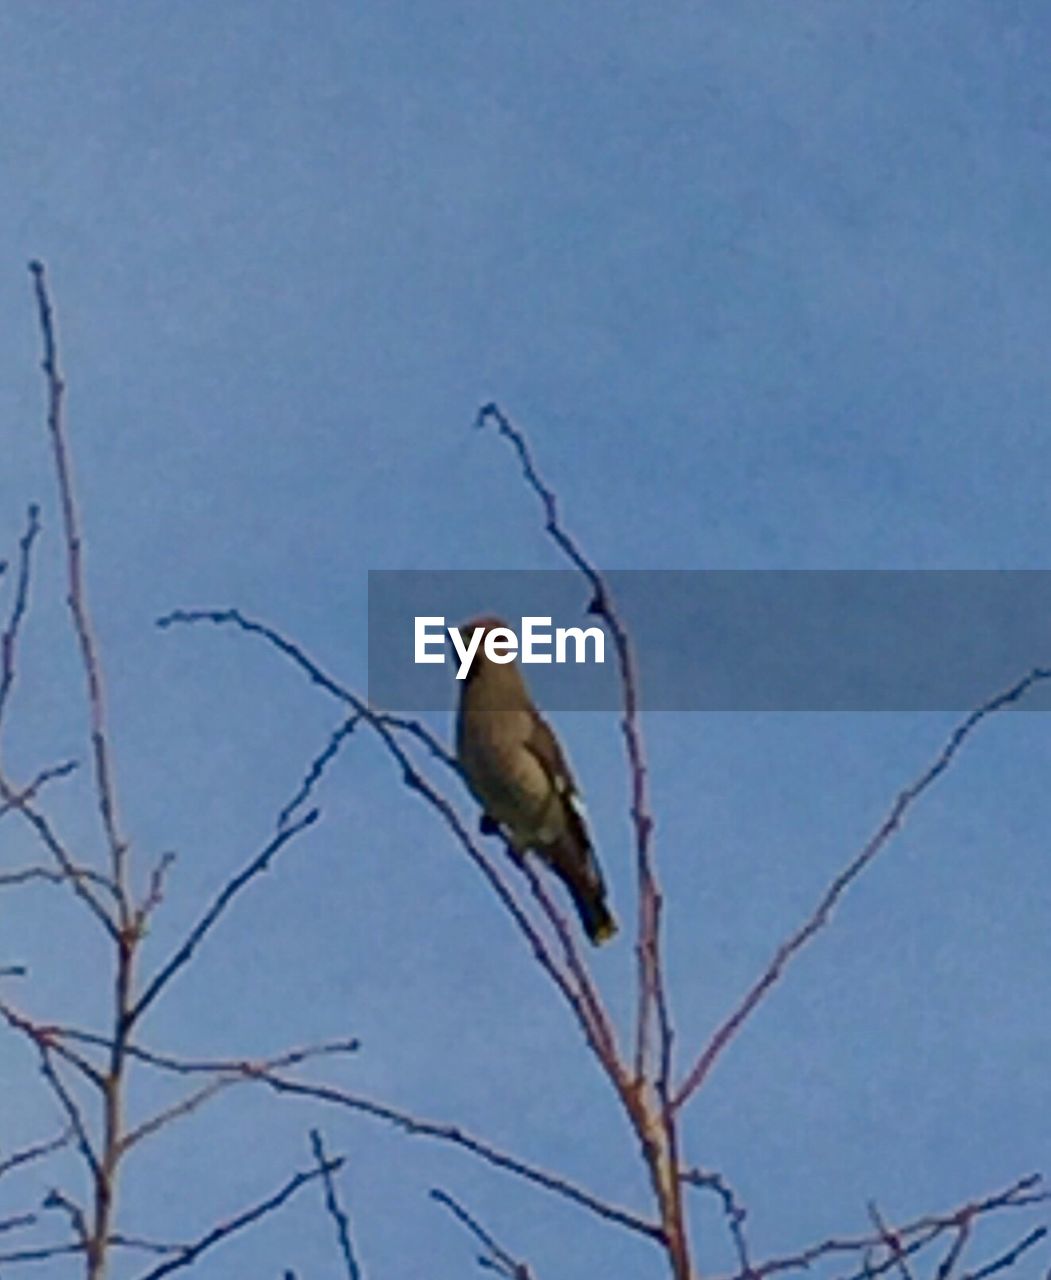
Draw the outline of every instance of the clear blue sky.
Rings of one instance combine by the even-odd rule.
[[[237,604],[282,626],[346,681],[364,682],[368,568],[561,568],[504,445],[469,429],[479,403],[495,397],[526,429],[574,529],[600,564],[626,568],[1048,568],[1051,256],[1051,18],[1014,0],[853,3],[473,3],[53,3],[0,12],[4,194],[0,207],[0,544],[13,550],[29,498],[46,501],[45,559],[7,761],[21,771],[83,749],[70,644],[56,637],[62,598],[26,260],[47,261],[60,315],[95,612],[107,663],[127,823],[144,858],[173,847],[179,868],[149,944],[155,961],[264,836],[337,713],[268,653],[238,636],[154,631],[151,619],[174,606]],[[690,1114],[689,1157],[723,1169],[748,1202],[759,1255],[864,1226],[871,1196],[890,1217],[944,1207],[1051,1162],[1051,1073],[1048,727],[1045,716],[1010,715],[987,727],[727,1056]],[[324,821],[242,903],[149,1025],[158,1046],[249,1055],[332,1034],[358,1034],[365,1044],[345,1083],[440,1119],[456,1120],[619,1201],[644,1203],[631,1137],[578,1037],[471,869],[364,736],[352,743],[323,788]],[[647,722],[681,1046],[695,1046],[947,735],[949,716],[667,715]],[[462,1198],[545,1280],[660,1274],[647,1247],[458,1154],[333,1115],[325,1133],[351,1159],[346,1188],[369,1273],[389,1279],[470,1274],[471,1244],[424,1194],[435,1182]],[[128,1226],[187,1237],[304,1167],[309,1111],[245,1092],[188,1122],[129,1170]],[[20,998],[43,1016],[77,1010],[101,957],[53,891],[7,900],[1,961],[29,959],[35,974]],[[630,857],[616,723],[598,714],[561,717],[620,911],[631,903]],[[337,1273],[329,1226],[311,1195],[197,1271],[203,1276]],[[49,1126],[28,1054],[9,1035],[0,1039],[1,1148]],[[610,1001],[627,1011],[631,948],[624,941],[595,960]],[[71,784],[56,803],[72,839],[96,840]],[[27,847],[8,819],[0,857],[17,864]],[[701,1265],[727,1260],[715,1238]]]

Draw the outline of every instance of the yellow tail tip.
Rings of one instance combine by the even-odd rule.
[[[595,928],[591,936],[591,940],[595,946],[599,946],[613,939],[616,935],[618,931],[618,927],[615,921],[611,918],[599,923]]]

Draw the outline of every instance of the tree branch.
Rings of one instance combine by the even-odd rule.
[[[679,1087],[673,1099],[674,1108],[679,1109],[703,1083],[722,1052],[782,975],[789,963],[828,922],[837,903],[849,887],[882,850],[903,823],[911,807],[949,767],[956,755],[979,724],[989,716],[1019,701],[1036,684],[1051,678],[1051,669],[1035,668],[1024,677],[971,712],[955,729],[941,752],[919,778],[900,792],[880,827],[861,851],[832,882],[805,923],[779,946],[768,966],[730,1016],[720,1025]]]
[[[472,1215],[449,1194],[440,1189],[431,1188],[430,1197],[448,1209],[455,1219],[463,1225],[487,1251],[487,1255],[479,1258],[480,1265],[488,1267],[510,1280],[535,1280],[535,1275],[527,1264],[512,1257]]]
[[[171,980],[191,959],[197,948],[237,894],[254,879],[269,868],[271,861],[289,842],[316,822],[321,813],[314,808],[293,824],[281,829],[249,864],[227,882],[179,947],[148,984],[129,1010],[127,1021],[128,1029],[134,1026]]]
[[[380,1119],[413,1135],[430,1137],[459,1147],[472,1153],[491,1165],[505,1170],[574,1202],[601,1217],[617,1223],[649,1238],[664,1242],[660,1225],[646,1220],[628,1211],[606,1203],[588,1191],[556,1175],[511,1156],[454,1125],[445,1125],[421,1119],[412,1114],[332,1086],[298,1081],[267,1071],[257,1071],[252,1076],[276,1092],[321,1101]]]
[[[141,1275],[137,1280],[160,1280],[164,1276],[193,1264],[202,1254],[278,1209],[307,1184],[324,1175],[326,1171],[330,1173],[340,1168],[344,1162],[340,1159],[329,1160],[324,1166],[297,1173],[291,1178],[273,1195],[218,1225],[193,1243],[179,1248],[176,1256]]]
[[[19,567],[13,604],[7,625],[0,635],[0,724],[3,719],[15,678],[15,652],[19,631],[27,609],[29,588],[32,571],[32,556],[33,546],[40,531],[39,509],[34,503],[28,510],[26,530],[19,544]]]
[[[323,1180],[326,1208],[335,1225],[340,1251],[349,1280],[362,1280],[362,1273],[356,1258],[351,1239],[349,1217],[340,1204],[336,1191],[332,1172],[324,1150],[322,1135],[317,1129],[313,1129],[310,1134],[312,1150]]]
[[[67,1129],[54,1138],[16,1151],[9,1156],[0,1161],[0,1179],[19,1167],[45,1158],[49,1155],[69,1145],[72,1135],[71,1130]]]
[[[79,515],[75,497],[71,457],[65,430],[63,407],[65,384],[59,368],[53,310],[48,293],[44,266],[40,261],[30,262],[44,352],[42,362],[48,397],[47,422],[58,484],[67,556],[68,602],[78,642],[86,681],[90,715],[90,732],[95,770],[95,782],[99,809],[110,852],[110,870],[123,914],[127,912],[126,875],[127,842],[120,830],[106,711],[101,663],[86,600],[82,561],[82,543]]]

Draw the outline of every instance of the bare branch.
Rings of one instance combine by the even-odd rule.
[[[24,1213],[14,1216],[0,1219],[0,1234],[15,1230],[26,1228],[35,1225],[38,1219],[36,1214],[30,1213]]]
[[[39,508],[34,504],[28,508],[27,527],[19,545],[19,569],[13,604],[8,623],[0,635],[0,722],[2,722],[15,678],[15,652],[19,631],[27,609],[29,588],[31,578],[33,545],[40,531]]]
[[[126,1049],[127,1055],[145,1063],[183,1075],[209,1074],[213,1078],[180,1100],[161,1110],[126,1133],[121,1143],[121,1150],[125,1151],[173,1121],[191,1113],[230,1087],[250,1082],[262,1073],[287,1068],[309,1060],[355,1051],[358,1047],[358,1041],[345,1040],[288,1051],[267,1060],[253,1062],[248,1060],[201,1062],[168,1058],[147,1052],[130,1045]]]
[[[604,621],[611,633],[617,655],[623,698],[622,727],[629,767],[631,794],[631,816],[634,828],[639,889],[639,916],[636,946],[638,965],[638,1012],[636,1022],[635,1077],[640,1081],[645,1075],[650,1023],[655,1010],[662,1024],[661,1075],[667,1080],[672,1034],[659,966],[659,937],[660,893],[651,852],[653,818],[649,808],[647,771],[639,715],[637,667],[629,635],[617,612],[606,580],[560,523],[556,495],[539,475],[526,438],[497,405],[491,402],[480,409],[475,424],[481,428],[490,423],[512,446],[520,462],[525,479],[539,499],[545,513],[545,531],[588,582],[593,597],[587,610]]]
[[[507,848],[511,861],[526,877],[533,895],[558,937],[569,970],[576,984],[576,993],[589,1023],[589,1032],[607,1074],[620,1092],[629,1084],[619,1055],[614,1029],[565,917],[556,906],[531,859],[517,857],[508,843]]]
[[[124,1153],[169,1124],[194,1112],[210,1100],[243,1080],[242,1076],[224,1076],[212,1080],[178,1101],[164,1108],[125,1133],[120,1140],[120,1153]]]
[[[64,1059],[97,1088],[102,1089],[104,1081],[102,1073],[88,1060],[64,1043],[64,1039],[71,1038],[63,1029],[34,1021],[21,1013],[6,1000],[0,1000],[0,1016],[15,1030],[24,1035],[38,1052],[44,1049],[51,1050]]]
[[[169,1255],[179,1252],[186,1247],[185,1245],[152,1240],[140,1237],[130,1236],[120,1233],[114,1233],[109,1238],[108,1244],[128,1249],[159,1255]]]
[[[55,884],[66,884],[73,876],[89,881],[95,880],[94,874],[88,868],[78,868],[71,874],[49,867],[34,865],[0,873],[0,887],[14,887],[37,881]]]
[[[941,1262],[933,1280],[949,1280],[958,1262],[961,1258],[971,1232],[972,1215],[964,1211],[961,1215],[957,1225],[955,1237],[948,1251]]]
[[[137,1022],[173,977],[188,963],[199,945],[238,893],[255,878],[268,869],[275,856],[299,834],[314,824],[320,815],[318,810],[313,809],[296,822],[280,830],[251,862],[227,882],[179,947],[148,984],[128,1013],[127,1024],[129,1028]]]
[[[54,1138],[28,1147],[15,1152],[11,1155],[0,1161],[0,1179],[20,1166],[38,1161],[55,1152],[69,1145],[72,1135],[68,1129]]]
[[[5,872],[0,872],[0,887],[16,887],[39,880],[51,883],[64,883],[67,877],[50,867],[33,866]]]
[[[106,877],[78,866],[43,814],[31,805],[25,793],[17,791],[0,773],[0,798],[4,811],[15,810],[22,814],[53,858],[66,880],[102,926],[113,941],[119,940],[120,932],[113,918],[88,886],[93,883],[102,886],[119,901],[116,885]]]
[[[674,1034],[663,971],[661,942],[662,896],[652,850],[653,819],[648,795],[648,773],[639,712],[639,679],[632,641],[615,605],[607,581],[560,522],[556,495],[540,476],[526,438],[496,404],[489,403],[480,410],[475,423],[482,428],[490,422],[515,451],[527,483],[539,499],[545,513],[545,531],[586,580],[593,595],[587,610],[602,620],[612,636],[617,657],[622,703],[621,725],[629,771],[630,811],[634,834],[638,896],[636,945],[637,993],[633,1086],[617,1082],[619,1093],[640,1140],[660,1211],[666,1247],[677,1280],[689,1280],[693,1276],[679,1174],[678,1135],[671,1099],[671,1077]],[[646,1092],[650,1080],[656,1085],[657,1107],[652,1106]],[[653,1037],[654,1023],[657,1031],[656,1060],[653,1064]]]
[[[360,1049],[360,1040],[351,1036],[293,1048],[267,1059],[257,1060],[244,1056],[235,1058],[207,1059],[185,1058],[148,1049],[129,1040],[124,1046],[125,1055],[162,1070],[182,1075],[238,1073],[249,1077],[262,1070],[284,1069],[320,1058],[355,1053]],[[0,1000],[0,1013],[19,1029],[27,1032],[34,1040],[37,1034],[43,1035],[58,1052],[69,1052],[66,1041],[91,1046],[112,1053],[114,1043],[111,1037],[72,1026],[59,1024],[38,1025],[32,1023],[4,1002]],[[94,1079],[100,1086],[103,1078],[98,1074]],[[87,1061],[78,1057],[75,1064]]]
[[[174,852],[166,851],[161,856],[151,871],[145,897],[136,912],[135,921],[136,932],[141,935],[149,918],[162,902],[168,873],[175,864],[176,856]]]
[[[681,1179],[690,1185],[712,1191],[719,1197],[727,1224],[738,1258],[741,1276],[747,1278],[754,1274],[744,1225],[747,1213],[733,1189],[719,1172],[695,1167],[682,1171]]]
[[[895,1231],[887,1226],[882,1217],[874,1200],[869,1205],[869,1213],[873,1223],[879,1233],[880,1238],[886,1246],[898,1269],[902,1280],[915,1280],[909,1267],[900,1235]]]
[[[32,800],[47,783],[63,778],[75,771],[79,763],[73,759],[41,770],[27,786],[17,792],[18,804]],[[10,803],[6,802],[0,803],[0,818],[18,806],[17,803]],[[94,875],[85,869],[80,873],[88,877]],[[99,877],[100,882],[105,878]]]
[[[325,1165],[295,1174],[273,1195],[216,1226],[192,1244],[179,1247],[176,1256],[141,1275],[137,1280],[157,1280],[166,1275],[193,1264],[202,1254],[278,1209],[307,1184],[324,1175],[339,1169],[343,1163],[342,1159],[329,1160]]]
[[[315,1128],[310,1134],[312,1148],[324,1185],[326,1208],[335,1225],[341,1254],[347,1274],[348,1280],[362,1280],[362,1274],[351,1242],[349,1218],[338,1199],[330,1166],[324,1150],[322,1135]]]
[[[306,802],[321,779],[327,767],[336,757],[344,741],[354,730],[361,718],[356,712],[334,730],[324,748],[311,763],[299,789],[295,795],[282,810],[278,817],[277,826],[279,830],[285,827],[299,808]]]
[[[59,1257],[84,1253],[84,1247],[76,1242],[60,1245],[44,1246],[0,1253],[0,1264],[16,1264],[50,1260]]]
[[[1005,1189],[978,1200],[969,1202],[946,1213],[925,1215],[895,1229],[898,1239],[910,1242],[901,1250],[907,1258],[949,1231],[958,1231],[964,1221],[971,1222],[1002,1209],[1028,1207],[1049,1202],[1051,1195],[1041,1189],[1042,1175],[1033,1174],[1017,1180]],[[818,1261],[840,1255],[860,1254],[886,1244],[881,1234],[851,1237],[832,1237],[792,1255],[773,1259],[754,1266],[745,1273],[752,1280],[761,1280],[780,1272],[809,1269]],[[870,1263],[850,1280],[862,1280],[871,1275],[881,1274],[895,1265],[895,1258],[891,1256],[879,1264]]]
[[[535,1280],[534,1274],[527,1264],[512,1257],[472,1215],[449,1194],[440,1189],[432,1188],[429,1196],[449,1210],[452,1214],[475,1238],[488,1252],[488,1258],[479,1258],[480,1265],[487,1265],[509,1280]]]
[[[110,869],[122,910],[126,911],[125,874],[127,843],[119,828],[109,734],[106,717],[101,663],[87,606],[82,564],[82,542],[73,481],[71,456],[66,436],[63,412],[65,385],[59,367],[53,310],[48,293],[44,265],[36,260],[30,265],[44,350],[42,366],[45,375],[48,397],[47,422],[58,484],[67,556],[68,602],[79,646],[87,685],[96,789],[100,813],[110,852]]]
[[[0,1253],[0,1264],[15,1264],[49,1260],[53,1258],[85,1253],[87,1248],[86,1244],[74,1242],[60,1245],[43,1246],[4,1253]],[[108,1239],[108,1245],[163,1256],[179,1253],[189,1246],[165,1243],[114,1233]]]
[[[86,1250],[88,1246],[89,1234],[85,1214],[79,1205],[58,1188],[52,1188],[43,1201],[43,1208],[60,1210],[68,1217],[75,1236],[80,1246]]]
[[[1030,673],[971,712],[952,733],[944,748],[919,778],[899,793],[884,821],[863,849],[832,882],[811,915],[802,926],[779,946],[771,962],[734,1011],[715,1032],[676,1092],[672,1105],[677,1109],[702,1085],[718,1058],[771,988],[777,983],[791,960],[829,920],[839,900],[854,881],[883,849],[902,824],[911,806],[947,769],[972,732],[987,717],[1019,701],[1035,684],[1051,678],[1051,670],[1035,667]]]
[[[255,1060],[245,1058],[204,1060],[186,1059],[149,1050],[130,1043],[127,1048],[128,1055],[158,1068],[181,1074],[216,1073],[237,1073],[251,1079],[264,1071],[283,1070],[318,1058],[356,1053],[360,1048],[360,1041],[355,1038],[343,1038],[291,1049],[269,1059]]]
[[[965,1274],[960,1280],[983,1280],[987,1277],[1012,1266],[1023,1254],[1042,1240],[1048,1235],[1048,1228],[1042,1226],[1033,1230],[1018,1243],[1006,1252],[977,1270]]]
[[[434,733],[418,720],[399,716],[384,712],[376,712],[376,719],[389,728],[402,731],[418,740],[432,756],[440,761],[458,777],[462,778],[462,771],[456,758],[437,737]]]
[[[556,1175],[520,1160],[469,1134],[457,1126],[441,1124],[421,1119],[411,1114],[332,1086],[298,1081],[275,1073],[260,1071],[253,1076],[276,1092],[325,1102],[380,1119],[412,1135],[431,1137],[469,1151],[488,1163],[509,1172],[583,1206],[603,1218],[615,1222],[649,1238],[664,1241],[661,1226],[601,1200],[588,1191]]]
[[[42,1041],[38,1043],[40,1057],[40,1069],[58,1100],[69,1121],[78,1149],[82,1155],[96,1184],[103,1178],[102,1166],[90,1140],[87,1124],[81,1108],[59,1075],[51,1059],[51,1051],[46,1043]]]

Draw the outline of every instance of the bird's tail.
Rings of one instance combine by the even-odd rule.
[[[596,890],[585,892],[570,884],[570,892],[584,930],[593,945],[601,945],[614,937],[618,930],[618,926],[606,903],[604,890],[601,886]]]
[[[606,890],[597,861],[582,823],[573,823],[561,838],[543,850],[543,855],[565,884],[570,894],[587,937],[595,945],[600,945],[614,937],[619,927],[608,906]]]

